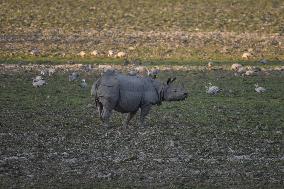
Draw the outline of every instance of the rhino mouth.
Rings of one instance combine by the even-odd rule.
[[[180,100],[184,100],[188,97],[188,93],[184,93],[184,94]]]
[[[184,94],[184,95],[179,97],[168,99],[168,101],[181,101],[185,100],[188,96],[188,94]]]

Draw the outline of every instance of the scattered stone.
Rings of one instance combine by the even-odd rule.
[[[242,67],[244,67],[240,64],[235,63],[237,64],[232,64],[231,68],[233,71],[237,71]]]
[[[209,82],[209,86],[205,86],[206,89],[208,90],[205,92],[211,95],[215,95],[219,93],[220,91],[221,93],[221,89],[220,88],[216,86],[212,86],[211,82],[210,84]]]
[[[114,55],[114,51],[113,50],[109,50],[108,53],[108,57],[112,57]]]
[[[87,88],[87,84],[85,79],[82,79],[80,85],[80,86],[82,89],[86,89]]]
[[[130,47],[127,49],[131,50],[135,50],[135,47]]]
[[[236,71],[240,74],[244,74],[246,72],[246,68],[245,67],[241,67]]]
[[[45,80],[40,76],[37,76],[33,79],[32,84],[34,87],[40,87],[47,84]]]
[[[98,56],[99,54],[97,50],[95,50],[91,52],[91,55],[94,56]]]
[[[252,70],[249,70],[245,72],[244,75],[247,76],[255,76],[256,74],[256,72]]]
[[[36,80],[43,80],[43,77],[41,76],[37,76],[33,79]]]
[[[93,69],[91,64],[87,64],[89,65],[84,65],[83,68],[84,71],[89,72],[93,70],[91,69]]]
[[[138,73],[144,73],[146,69],[144,66],[137,66],[139,67],[135,67],[134,70]]]
[[[248,52],[244,52],[246,53],[243,53],[242,58],[244,59],[248,59],[252,57],[252,53]]]
[[[44,69],[45,70],[41,70],[40,74],[44,76],[46,76],[48,74],[48,70]]]
[[[208,70],[212,70],[213,66],[214,65],[212,61],[208,62],[207,66]]]
[[[262,93],[266,92],[266,89],[263,87],[259,87],[259,85],[257,84],[255,84],[255,91],[258,93]]]
[[[78,53],[78,56],[84,57],[86,54],[84,51],[80,51],[82,52]]]
[[[225,53],[224,54],[229,52],[229,48],[227,47],[223,47],[220,51],[221,53]]]
[[[264,64],[268,64],[268,61],[266,59],[262,59],[259,63]]]
[[[49,68],[48,71],[48,75],[51,76],[55,73],[55,69],[53,68]]]
[[[254,67],[249,66],[248,69],[249,70],[256,72],[260,72],[261,70],[261,68],[253,66]]]
[[[37,48],[35,48],[31,50],[30,53],[31,55],[35,56],[39,56],[40,54],[40,50]]]
[[[248,51],[249,53],[253,53],[254,49],[253,51],[253,48],[249,48]]]
[[[159,70],[158,69],[154,69],[148,70],[146,67],[147,73],[147,75],[152,78],[154,79],[158,77],[157,76],[159,72]]]
[[[118,52],[115,57],[118,58],[122,58],[127,56],[128,55],[124,52]]]
[[[79,77],[79,73],[74,72],[70,74],[69,75],[69,81],[74,81],[78,79]]]

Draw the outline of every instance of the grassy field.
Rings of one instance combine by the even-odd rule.
[[[123,116],[115,112],[111,122],[112,127],[108,129],[102,127],[90,95],[90,88],[83,90],[78,86],[79,82],[68,82],[68,72],[58,72],[48,79],[48,84],[41,88],[34,88],[31,84],[31,80],[38,72],[33,71],[2,73],[0,76],[1,136],[1,173],[0,182],[3,188],[9,186],[18,187],[89,187],[93,186],[109,187],[113,186],[128,187],[188,187],[198,186],[239,187],[243,186],[260,187],[280,187],[283,183],[281,162],[283,162],[283,152],[281,148],[283,144],[284,85],[283,72],[272,72],[268,75],[249,77],[237,77],[231,72],[221,70],[208,72],[193,71],[189,72],[162,72],[158,78],[165,81],[168,76],[178,76],[178,82],[183,82],[190,93],[190,97],[186,101],[167,103],[154,107],[147,121],[148,128],[139,128],[137,116],[131,123],[129,129],[123,129],[122,124]],[[205,93],[205,85],[208,81],[224,89],[218,96],[211,96]],[[98,76],[97,72],[81,72],[81,78],[85,78],[90,85]],[[258,95],[254,90],[255,82],[266,88],[268,92]]]
[[[284,41],[283,33],[284,13],[284,4],[282,0],[264,1],[245,0],[233,1],[221,0],[215,1],[211,0],[167,1],[153,1],[149,0],[137,1],[124,0],[120,1],[95,1],[91,0],[77,1],[30,1],[26,0],[20,1],[1,1],[0,12],[0,40],[1,44],[0,53],[1,59],[9,59],[30,57],[31,50],[35,48],[39,49],[41,57],[63,57],[74,58],[81,51],[85,51],[88,58],[96,59],[89,54],[94,50],[98,50],[101,57],[106,57],[107,50],[122,51],[127,53],[129,58],[137,58],[159,60],[173,59],[178,61],[191,60],[237,61],[241,60],[241,55],[249,49],[253,51],[252,59],[257,61],[263,58],[276,61],[283,61],[284,57],[283,45]]]
[[[146,0],[141,1],[121,0],[106,1],[100,0],[61,1],[57,0],[52,2],[41,0],[36,1],[26,0],[21,1],[11,0],[7,1],[5,0],[1,2],[1,23],[0,27],[4,32],[11,33],[20,32],[26,29],[35,31],[40,29],[61,29],[67,32],[73,32],[92,29],[99,30],[113,30],[111,29],[126,31],[130,30],[139,31],[215,31],[248,32],[283,33],[284,11],[284,3],[280,0],[260,0],[256,1],[252,0],[237,0],[232,1],[220,0],[216,1],[212,0],[179,0],[177,1],[165,0],[156,1]]]

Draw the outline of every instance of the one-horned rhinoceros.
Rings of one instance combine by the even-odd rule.
[[[178,87],[172,84],[175,79],[168,78],[167,83],[163,83],[157,80],[147,77],[136,76],[134,75],[131,76],[118,73],[113,70],[108,70],[96,81],[94,83],[91,90],[91,95],[94,96],[97,108],[99,112],[99,116],[105,126],[108,126],[109,120],[113,109],[122,113],[128,113],[125,122],[123,124],[126,128],[129,122],[140,108],[141,110],[140,119],[140,123],[143,127],[144,125],[145,116],[149,113],[152,105],[160,105],[164,101],[175,101],[184,100],[188,95],[187,91],[182,87]]]

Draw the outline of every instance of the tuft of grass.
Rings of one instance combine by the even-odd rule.
[[[0,10],[1,14],[1,30],[6,33],[15,32],[20,32],[24,30],[52,29],[75,32],[79,30],[85,30],[94,29],[99,31],[115,29],[118,30],[153,31],[221,31],[250,32],[283,33],[284,11],[284,5],[282,0],[262,0],[258,1],[250,0],[229,1],[223,0],[218,1],[206,0],[191,0],[187,1],[181,0],[175,1],[165,0],[153,1],[149,0],[137,1],[126,0],[118,1],[94,1],[90,0],[82,1],[70,1],[66,2],[58,1],[48,2],[43,0],[35,1],[24,0],[20,2],[14,0],[2,1]]]

